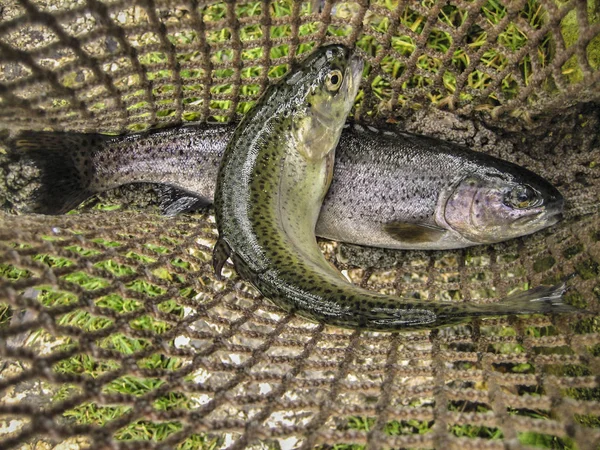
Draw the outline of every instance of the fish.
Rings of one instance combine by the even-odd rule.
[[[352,129],[343,135],[338,148],[343,149],[336,157],[334,175],[351,172],[353,176],[345,178],[343,183],[333,183],[326,197],[317,229],[318,236],[361,245],[366,234],[370,246],[385,248],[431,250],[454,249],[499,242],[530,234],[558,223],[563,217],[564,199],[559,190],[542,177],[518,165],[438,139],[353,124]],[[369,135],[367,139],[357,137]]]
[[[332,179],[335,149],[346,118],[350,111],[360,83],[363,61],[342,45],[331,45],[320,48],[278,83],[270,86],[237,127],[226,149],[219,168],[214,199],[218,238],[213,250],[213,267],[217,278],[221,279],[223,266],[230,258],[238,275],[284,311],[292,312],[314,321],[345,328],[384,331],[397,331],[434,328],[460,323],[472,317],[487,317],[545,312],[569,312],[576,310],[562,301],[565,285],[542,286],[491,304],[452,303],[400,298],[366,290],[348,282],[339,271],[326,260],[316,241],[315,230],[320,209]]]
[[[544,178],[518,165],[438,139],[350,122],[345,124],[336,151],[332,184],[324,199],[315,233],[320,237],[359,245],[396,249],[441,250],[495,243],[527,235],[556,224],[562,218],[564,199],[560,192]],[[20,213],[63,214],[93,195],[129,183],[157,183],[162,214],[172,215],[204,208],[213,202],[219,163],[235,129],[233,124],[194,124],[125,135],[112,136],[90,133],[58,132],[25,132],[13,140],[9,148],[13,172],[23,173],[23,167],[28,167],[31,178],[27,185],[36,187],[27,194],[24,189],[16,189],[15,195],[24,197],[12,203]]]

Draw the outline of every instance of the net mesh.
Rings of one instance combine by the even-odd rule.
[[[249,2],[104,1],[18,0],[0,6],[0,138],[25,129],[79,130],[121,132],[197,120],[231,120],[244,113],[268,85],[315,47],[337,41],[357,48],[368,63],[354,114],[361,122],[399,121],[407,129],[462,143],[531,168],[557,184],[567,201],[566,220],[550,230],[501,244],[455,251],[418,252],[369,249],[321,240],[325,255],[359,285],[386,293],[448,301],[490,302],[516,291],[575,274],[566,300],[591,314],[474,320],[467,325],[432,331],[391,334],[344,330],[316,324],[278,310],[226,266],[224,282],[214,280],[209,257],[216,235],[211,212],[171,218],[161,217],[148,211],[97,211],[92,207],[61,217],[0,215],[0,447],[143,448],[357,448],[529,448],[600,448],[600,323],[597,315],[600,296],[600,155],[599,128],[600,7],[597,1],[497,1]],[[4,167],[2,194],[18,185],[19,176]]]

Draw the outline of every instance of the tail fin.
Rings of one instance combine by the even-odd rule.
[[[485,305],[479,305],[489,308],[490,315],[534,314],[555,313],[586,312],[564,302],[564,295],[568,289],[566,283],[572,277],[567,277],[562,283],[551,286],[539,286],[532,289],[514,294],[497,303]]]
[[[101,135],[63,132],[25,132],[10,142],[6,184],[10,194],[9,201],[18,212],[49,214],[61,214],[67,212],[95,193],[90,188],[90,183],[93,172],[93,167],[91,157],[93,149],[104,141],[105,137]]]

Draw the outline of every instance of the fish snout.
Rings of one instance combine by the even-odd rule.
[[[358,55],[356,51],[353,51],[350,56],[348,67],[351,75],[350,80],[349,91],[350,95],[354,94],[356,96],[361,81],[364,64],[364,60]]]
[[[564,215],[564,198],[557,190],[556,193],[552,193],[549,197],[547,203],[545,207],[545,215],[548,221],[553,224],[559,222],[563,219]]]
[[[557,193],[550,196],[548,201],[547,208],[549,210],[555,211],[558,214],[562,214],[562,213],[564,206],[564,200],[563,196],[559,193]]]

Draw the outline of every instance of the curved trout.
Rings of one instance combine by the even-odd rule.
[[[227,258],[231,258],[239,275],[253,284],[262,294],[287,311],[293,311],[312,320],[343,327],[395,331],[407,329],[430,328],[461,322],[470,317],[573,310],[560,300],[565,286],[539,288],[494,304],[441,303],[398,298],[367,291],[349,283],[325,259],[317,244],[314,231],[321,204],[331,181],[334,151],[346,117],[350,110],[360,82],[362,62],[345,47],[333,45],[321,48],[306,59],[301,68],[289,74],[279,83],[268,88],[255,107],[244,117],[228,145],[219,169],[215,199],[216,216],[219,235],[213,254],[213,266],[218,277]]]

